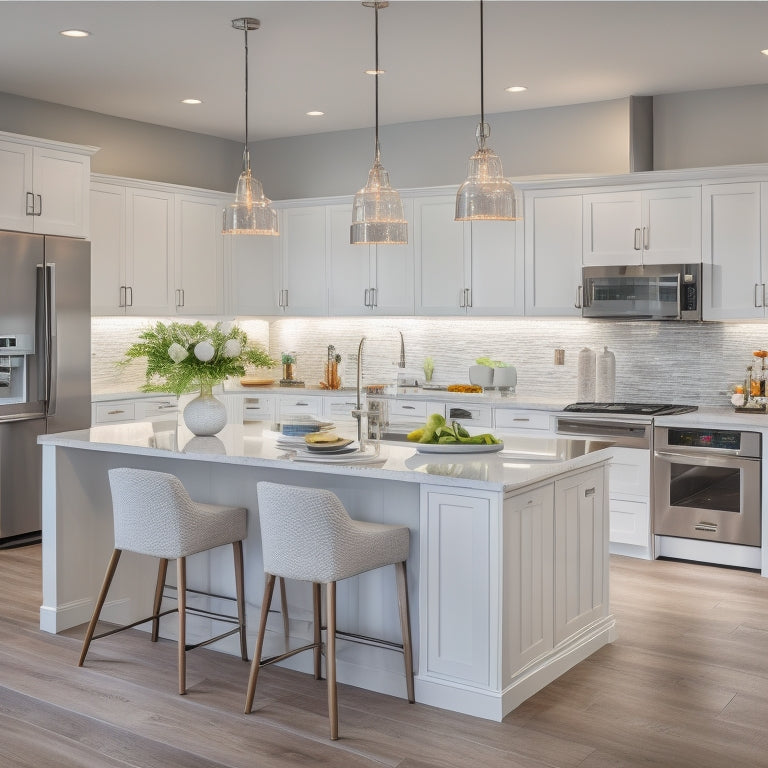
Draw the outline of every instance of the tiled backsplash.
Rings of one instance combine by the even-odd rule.
[[[689,403],[715,406],[728,404],[729,385],[741,381],[754,349],[768,348],[768,324],[625,322],[545,319],[407,318],[308,318],[272,320],[237,319],[253,341],[268,347],[272,356],[279,359],[281,352],[297,352],[296,377],[311,386],[321,382],[329,343],[343,356],[342,373],[344,386],[355,386],[357,350],[364,335],[363,363],[364,383],[395,383],[398,372],[423,381],[424,357],[434,358],[434,383],[468,383],[468,368],[478,356],[487,356],[517,366],[519,393],[576,400],[576,368],[578,351],[586,345],[599,353],[605,345],[616,354],[616,400]],[[97,394],[137,389],[143,382],[144,370],[140,362],[118,371],[114,364],[152,319],[141,318],[93,318],[93,391]],[[400,330],[404,333],[406,366],[403,372],[396,366],[400,356]],[[565,366],[554,366],[554,348],[565,348]]]

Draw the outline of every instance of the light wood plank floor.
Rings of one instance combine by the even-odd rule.
[[[768,580],[754,573],[672,562],[612,558],[612,608],[618,620],[619,638],[527,701],[500,724],[458,715],[340,685],[341,741],[327,740],[325,687],[307,676],[273,667],[260,676],[253,715],[241,714],[248,668],[241,660],[202,648],[188,656],[188,696],[175,695],[175,643],[150,644],[145,633],[132,631],[95,643],[84,669],[75,667],[84,626],[55,637],[37,630],[40,595],[40,546],[0,551],[0,767],[5,768],[126,768],[300,767],[367,768],[390,766],[402,768],[599,768],[626,766],[698,768],[768,767]]]

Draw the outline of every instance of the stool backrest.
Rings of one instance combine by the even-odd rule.
[[[184,551],[187,537],[194,536],[194,522],[196,505],[189,496],[180,480],[173,475],[155,471],[130,468],[116,468],[108,471],[113,504],[115,548],[161,557],[168,557],[168,553]]]
[[[338,497],[328,490],[292,486],[260,481],[257,485],[257,494],[264,566],[266,572],[287,578],[318,582],[336,581],[347,568],[348,544],[353,535],[353,522]]]

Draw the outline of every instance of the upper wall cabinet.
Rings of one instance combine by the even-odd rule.
[[[523,286],[522,261],[517,258],[518,248],[517,239],[522,232],[515,223],[489,221],[465,223],[454,221],[455,195],[414,198],[414,235],[416,278],[416,315],[521,315],[523,311]]]
[[[352,219],[352,203],[329,206],[329,313],[334,316],[353,315],[389,315],[393,316],[414,315],[413,205],[411,200],[404,199],[403,204],[406,217],[409,224],[409,242],[405,245],[350,245],[350,227]]]
[[[227,305],[229,313],[236,315],[254,316],[277,315],[283,311],[278,302],[281,295],[280,272],[280,237],[255,235],[234,235],[224,237],[225,249],[229,265],[228,274],[229,285]]]
[[[286,207],[282,212],[280,243],[281,251],[281,274],[278,306],[284,314],[305,316],[324,315],[328,314],[327,267],[327,227],[326,216],[327,206]]]
[[[90,157],[97,148],[34,140],[24,137],[0,133],[0,228],[20,231],[85,238],[89,235],[88,191],[90,179]]]
[[[111,180],[92,182],[90,201],[93,214],[92,241],[92,313],[98,315],[186,315],[219,314],[223,307],[223,242],[220,230],[223,198],[213,195],[180,193],[171,185],[150,185],[124,184]]]
[[[617,191],[583,195],[583,264],[588,266],[677,263],[695,263],[701,261],[701,186],[687,186],[631,191]]]
[[[567,190],[542,190],[525,193],[525,314],[547,316],[576,316],[581,314],[582,217],[582,193]]]
[[[702,189],[704,290],[702,308],[704,320],[717,320],[762,318],[766,316],[768,272],[768,246],[765,241],[768,203],[768,185],[764,182],[705,184]]]

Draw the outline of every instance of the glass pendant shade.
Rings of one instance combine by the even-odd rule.
[[[493,150],[485,146],[485,138],[490,132],[487,126],[478,126],[478,150],[469,158],[467,178],[457,192],[455,217],[455,221],[488,220],[519,220],[514,187],[503,175],[501,159]]]
[[[277,236],[279,232],[277,212],[272,208],[270,200],[265,197],[262,185],[259,180],[252,177],[248,162],[239,177],[234,202],[224,209],[223,234],[240,234]]]
[[[353,212],[350,239],[350,244],[407,244],[407,222],[404,215],[402,202],[399,193],[390,186],[388,173],[377,157],[369,173],[367,185],[356,193],[353,203]]]

